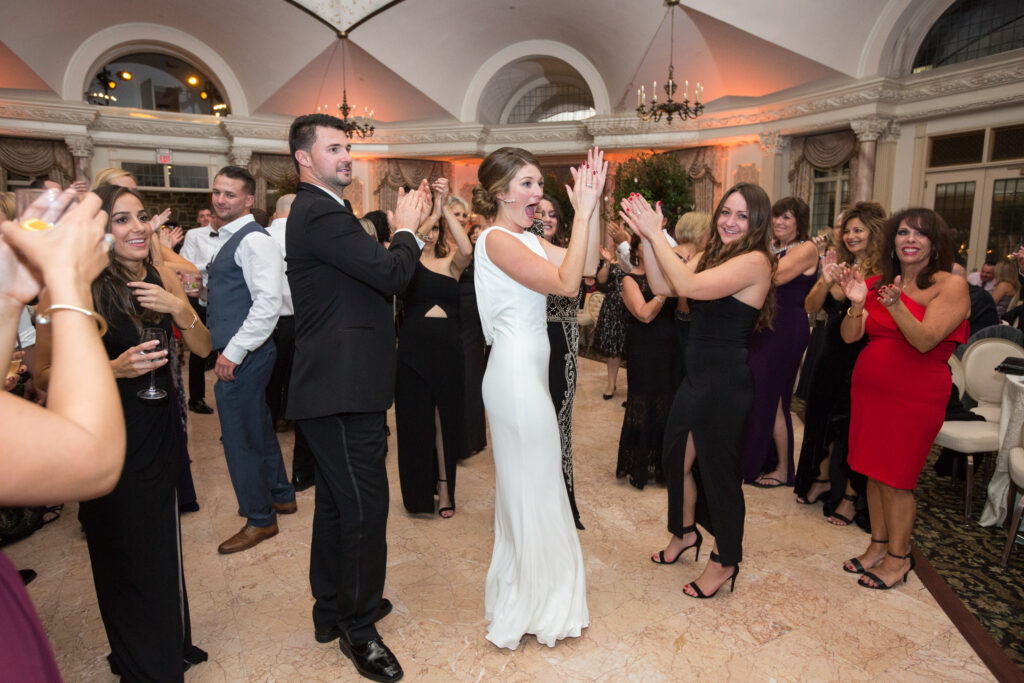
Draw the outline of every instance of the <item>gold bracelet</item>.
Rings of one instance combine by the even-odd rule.
[[[186,328],[184,329],[190,330],[194,329],[199,320],[198,315],[194,309],[192,309],[193,315],[194,317],[192,323]]]
[[[852,308],[847,310],[846,316],[852,319],[857,319],[862,317],[864,313],[864,309],[862,308],[860,312],[856,315],[853,315],[849,312],[853,309]]]
[[[46,311],[36,314],[35,321],[37,325],[46,325],[50,323],[53,311],[62,310],[67,310],[80,313],[94,319],[98,326],[101,338],[107,331],[107,323],[102,315],[93,310],[72,305],[58,304],[52,304]]]

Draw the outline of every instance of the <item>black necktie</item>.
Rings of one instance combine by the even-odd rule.
[[[209,233],[210,237],[216,238],[218,237],[218,233],[213,231],[212,231]]]

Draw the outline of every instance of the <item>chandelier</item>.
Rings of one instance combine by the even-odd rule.
[[[364,107],[362,116],[350,116],[353,111],[347,100],[347,70],[345,57],[347,41],[347,32],[342,32],[337,35],[342,48],[342,64],[343,76],[342,103],[335,105],[343,126],[344,131],[348,139],[356,137],[363,139],[372,137],[375,129],[373,123],[374,111]],[[323,107],[317,106],[316,113],[330,113],[326,102]],[[324,81],[329,71],[334,52],[328,61],[327,68],[324,75]],[[323,80],[317,100],[319,101],[323,88]]]
[[[704,106],[700,101],[703,89],[699,82],[696,85],[694,103],[691,107],[688,95],[688,81],[684,81],[684,90],[682,102],[672,100],[678,88],[674,78],[674,66],[673,62],[674,44],[674,11],[679,5],[680,0],[665,0],[665,5],[669,7],[668,11],[671,15],[670,52],[670,62],[668,72],[668,80],[664,87],[667,97],[666,101],[658,103],[657,82],[653,83],[651,104],[647,104],[645,88],[642,84],[637,92],[638,102],[636,110],[638,117],[644,121],[653,120],[659,123],[664,115],[669,123],[672,123],[674,116],[684,121],[688,119],[697,117],[704,111]]]

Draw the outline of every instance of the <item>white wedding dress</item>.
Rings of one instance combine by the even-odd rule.
[[[562,475],[560,439],[557,418],[548,388],[549,345],[546,324],[546,297],[519,284],[493,264],[487,254],[487,237],[498,229],[508,232],[541,257],[546,257],[536,235],[513,232],[494,226],[481,233],[475,248],[475,288],[482,327],[491,351],[483,381],[483,398],[489,420],[495,464],[495,542],[485,588],[485,612],[489,625],[487,638],[497,646],[515,649],[524,634],[534,634],[539,642],[551,646],[564,637],[577,637],[589,623],[582,554]]]

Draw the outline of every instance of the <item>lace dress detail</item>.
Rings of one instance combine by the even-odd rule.
[[[549,366],[549,388],[557,415],[561,445],[562,472],[574,520],[580,521],[574,493],[572,446],[572,425],[574,401],[578,370],[579,329],[577,315],[583,291],[572,297],[549,295],[547,301],[548,336],[551,347],[551,356]]]

